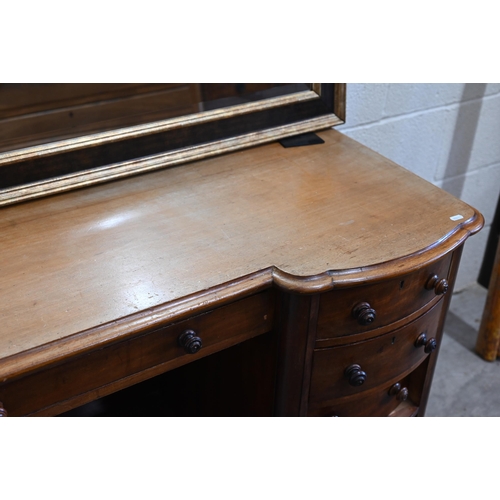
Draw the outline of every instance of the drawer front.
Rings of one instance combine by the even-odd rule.
[[[49,409],[41,414],[57,414],[138,382],[190,362],[266,332],[272,328],[273,302],[274,295],[270,289],[266,291],[212,311],[94,351],[64,363],[7,383],[0,385],[0,400],[10,416],[27,415],[59,403],[60,408]],[[193,330],[202,340],[202,348],[194,354],[189,354],[179,344],[179,336],[187,330]],[[134,377],[129,383],[123,382],[128,377]],[[120,387],[112,387],[117,382]],[[147,372],[141,378],[141,372]]]
[[[382,386],[353,397],[343,398],[327,402],[323,404],[309,409],[308,416],[355,417],[383,417],[388,416],[403,403],[402,396],[404,390],[408,391],[408,379],[402,379],[393,384],[385,384]],[[412,402],[409,395],[407,395],[404,404],[413,406],[416,410],[416,405]],[[400,386],[395,388],[397,382]]]
[[[353,396],[390,382],[407,374],[422,362],[429,354],[425,352],[425,346],[418,346],[414,345],[421,333],[425,333],[428,341],[436,337],[443,302],[441,300],[437,305],[418,319],[399,329],[367,341],[332,348],[318,349],[314,351],[309,401],[309,408],[313,411],[338,398]],[[365,373],[366,377],[362,385],[351,385],[345,370],[357,364],[360,368],[351,370],[350,375],[352,383],[358,382],[364,378],[360,371]]]
[[[426,289],[426,284],[431,276],[436,275],[439,280],[444,279],[448,280],[451,260],[451,253],[444,258],[416,272],[377,284],[360,286],[348,289],[335,290],[321,295],[317,331],[317,339],[324,339],[345,336],[364,332],[388,325],[407,316],[421,308],[436,297],[436,291],[432,289]],[[355,311],[358,306],[359,315],[355,317]],[[375,311],[375,319],[371,313],[370,309]]]

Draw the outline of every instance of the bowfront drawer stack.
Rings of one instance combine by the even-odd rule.
[[[316,342],[313,354],[308,414],[312,416],[382,416],[417,413],[429,358],[434,355],[441,338],[441,321],[444,310],[442,297],[447,293],[451,259],[450,254],[440,260],[415,272],[382,282],[345,289],[334,290],[321,296],[320,300]]]

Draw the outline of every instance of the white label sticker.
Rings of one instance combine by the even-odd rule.
[[[456,221],[464,218],[463,217],[463,216],[458,214],[453,216],[452,216],[449,218],[453,221]]]

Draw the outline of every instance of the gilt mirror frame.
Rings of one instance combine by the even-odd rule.
[[[96,133],[0,153],[0,177],[3,181],[0,187],[0,206],[8,205],[128,177],[282,139],[286,137],[329,128],[343,123],[345,119],[345,83],[327,84],[309,84],[310,90],[231,106],[104,132]]]

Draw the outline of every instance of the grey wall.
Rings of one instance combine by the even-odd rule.
[[[455,290],[461,290],[477,280],[491,223],[500,191],[500,84],[467,83],[463,84],[347,84],[347,122],[337,129],[477,208],[485,216],[485,228],[467,241],[464,252]]]

